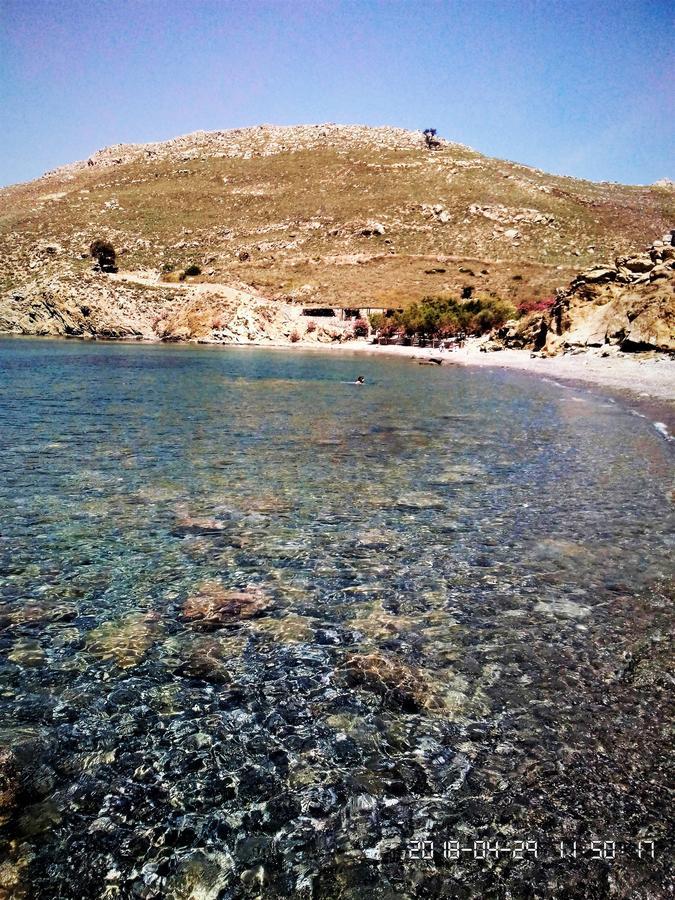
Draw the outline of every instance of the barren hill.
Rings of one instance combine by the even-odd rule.
[[[82,321],[89,318],[89,333],[151,335],[154,324],[187,298],[174,287],[148,286],[148,280],[173,279],[190,264],[202,268],[198,282],[211,282],[263,301],[351,307],[402,306],[425,295],[467,289],[513,301],[549,294],[567,283],[578,269],[638,250],[674,225],[675,193],[670,185],[636,186],[586,182],[487,157],[463,145],[442,141],[437,149],[428,149],[421,132],[357,126],[318,125],[252,128],[190,135],[162,143],[114,146],[28,183],[0,190],[0,329],[37,333],[82,333]],[[114,244],[121,273],[144,273],[135,283],[90,273],[89,242],[101,236]],[[97,315],[78,313],[91,295]],[[107,321],[99,328],[99,310],[107,310]]]

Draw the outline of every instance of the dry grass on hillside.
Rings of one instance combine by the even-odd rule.
[[[275,130],[255,131],[256,152],[237,156],[217,155],[206,135],[147,149],[122,147],[119,165],[102,155],[106,164],[75,167],[0,192],[0,276],[3,288],[14,288],[41,265],[76,274],[91,267],[85,251],[93,238],[104,235],[118,248],[120,268],[128,270],[180,271],[192,263],[201,266],[206,281],[249,284],[268,296],[347,306],[403,305],[426,294],[466,288],[514,301],[551,292],[584,265],[641,247],[674,223],[675,195],[669,189],[599,184],[552,176],[526,167],[488,158],[455,144],[430,153],[415,136],[392,132],[386,141],[371,139],[371,130],[331,129],[325,139],[313,135],[310,149],[285,128],[283,150],[260,156]],[[35,246],[43,240],[58,243],[64,251],[46,261],[36,257]],[[365,235],[373,223],[380,223],[385,233]]]

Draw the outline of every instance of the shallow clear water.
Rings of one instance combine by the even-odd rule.
[[[0,339],[0,705],[0,816],[3,857],[0,884],[8,897],[106,898],[639,896],[664,884],[667,822],[665,698],[672,540],[672,444],[623,404],[594,393],[514,374],[419,366],[409,361],[295,352],[117,345]],[[443,842],[538,840],[539,854],[444,857]],[[582,847],[593,838],[623,842],[615,860],[592,860]],[[577,860],[559,859],[558,841],[580,841]],[[413,840],[434,841],[433,859],[418,860]],[[655,837],[656,854],[640,859],[635,840]],[[366,386],[346,384],[362,372]]]

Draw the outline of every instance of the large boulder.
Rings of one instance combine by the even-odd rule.
[[[612,267],[594,267],[593,269],[589,270],[579,277],[579,283],[585,282],[588,283],[602,283],[614,280],[618,273],[617,269]]]
[[[567,290],[558,291],[554,305],[548,310],[535,313],[508,324],[498,331],[495,337],[506,346],[533,349],[550,355],[574,348],[601,347],[608,344],[618,345],[621,350],[631,352],[646,350],[675,353],[675,249],[671,232],[644,253],[632,256],[617,257],[615,266],[597,266],[577,276]]]
[[[616,261],[616,265],[629,270],[634,273],[643,273],[648,272],[654,267],[654,262],[649,252],[632,257],[618,257]]]

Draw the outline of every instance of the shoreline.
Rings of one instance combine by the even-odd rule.
[[[349,354],[357,356],[381,356],[422,361],[431,357],[443,359],[443,367],[460,366],[517,371],[579,387],[594,387],[629,398],[642,407],[656,404],[659,412],[666,417],[667,438],[675,432],[675,360],[663,355],[651,354],[647,357],[619,355],[604,357],[592,351],[545,358],[532,356],[529,350],[506,349],[499,351],[481,352],[482,339],[469,339],[463,348],[442,352],[429,348],[395,345],[379,345],[360,340],[343,343],[258,341],[254,342],[183,341],[171,342],[141,338],[95,338],[72,335],[35,335],[0,333],[0,338],[74,340],[88,342],[150,346],[193,347],[286,350]]]
[[[553,357],[532,357],[529,350],[506,349],[499,351],[481,352],[482,339],[468,340],[464,348],[442,353],[427,348],[361,344],[350,348],[344,345],[343,350],[354,350],[357,354],[388,355],[415,360],[442,358],[444,368],[449,366],[470,367],[517,372],[555,382],[567,387],[585,390],[596,389],[628,406],[635,415],[648,419],[667,442],[675,441],[675,360],[663,355],[651,355],[645,358],[619,355],[603,357],[592,351]]]
[[[392,345],[341,345],[344,350],[354,350],[360,353],[370,352],[376,355],[392,355],[414,359],[441,358],[444,365],[455,365],[516,370],[551,378],[579,382],[622,390],[628,390],[639,395],[675,404],[675,361],[664,355],[651,355],[647,358],[615,355],[603,358],[591,351],[554,357],[532,357],[529,350],[506,349],[499,351],[482,352],[480,348],[482,341],[467,341],[464,348],[442,353],[433,349]]]

